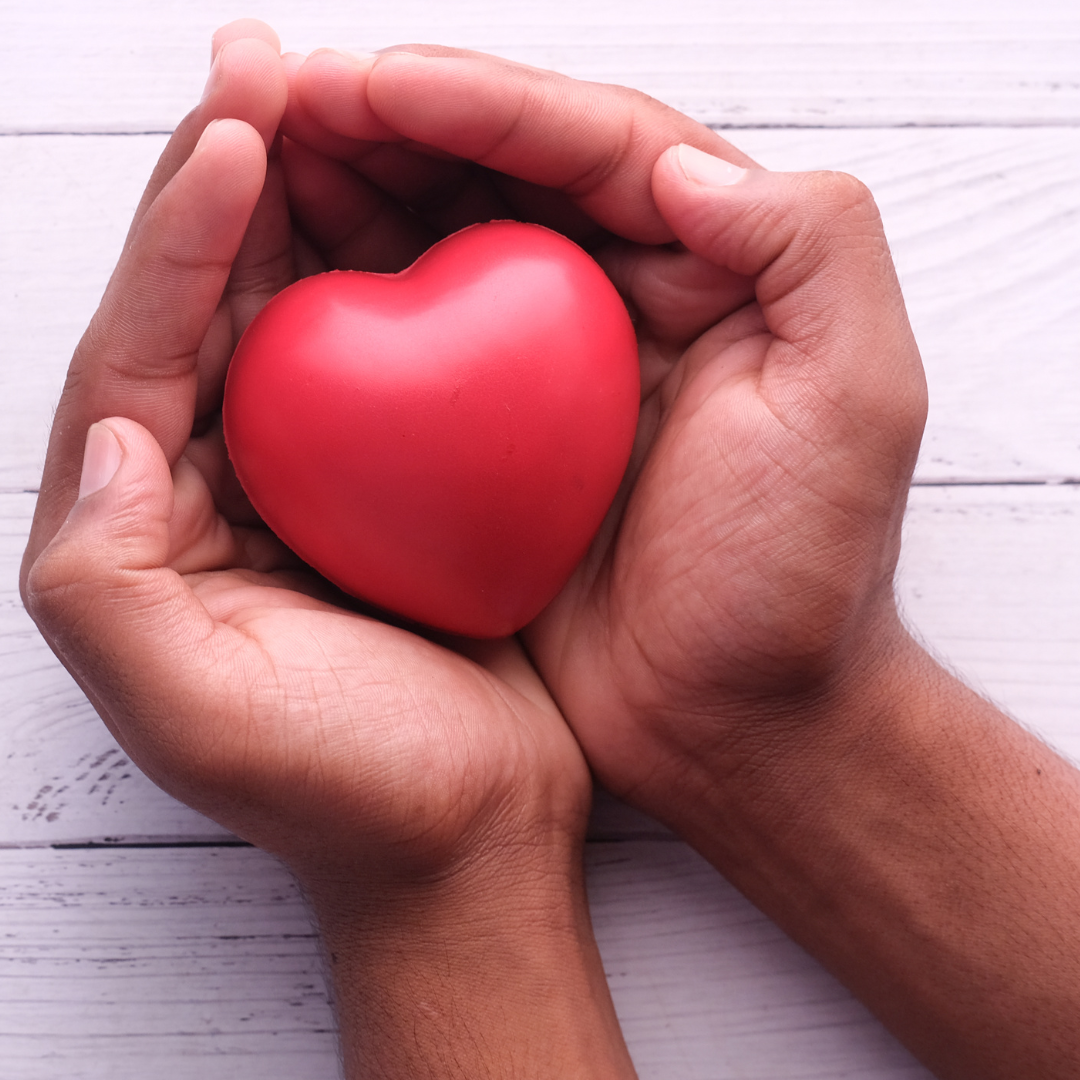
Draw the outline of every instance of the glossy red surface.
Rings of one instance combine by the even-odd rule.
[[[304,279],[275,297],[249,327],[235,351],[225,391],[224,422],[229,452],[241,482],[264,521],[305,560],[347,592],[425,624],[470,636],[491,637],[515,632],[555,596],[583,555],[610,505],[626,466],[638,417],[639,379],[635,336],[623,303],[597,264],[567,238],[538,226],[497,221],[464,230],[435,245],[407,270],[393,276],[341,270]]]

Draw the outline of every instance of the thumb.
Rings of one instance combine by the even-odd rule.
[[[173,480],[164,452],[147,430],[129,419],[111,418],[90,426],[86,440],[79,496],[57,534],[30,565],[23,584],[23,602],[48,642],[115,732],[123,726],[120,716],[143,713],[147,702],[170,699],[170,672],[185,669],[184,654],[193,658],[215,624],[179,575],[164,565],[169,555],[169,523],[173,508]]]
[[[668,148],[653,167],[652,186],[657,208],[682,243],[709,261],[755,280],[755,294],[772,339],[759,387],[775,409],[798,416],[805,434],[833,442],[846,431],[854,436],[885,430],[912,455],[925,417],[925,386],[921,365],[876,204],[865,185],[843,173],[778,173],[760,169],[743,169],[686,145]]]

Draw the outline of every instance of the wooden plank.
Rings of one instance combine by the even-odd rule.
[[[897,592],[909,623],[931,650],[968,682],[1073,760],[1080,763],[1080,567],[1076,555],[1080,533],[1080,485],[979,487],[925,487],[914,490],[907,519]]]
[[[1073,758],[1080,759],[1080,569],[1075,553],[1080,527],[1080,485],[918,488],[912,492],[898,592],[908,619],[924,641],[973,684]],[[37,635],[14,592],[14,571],[32,506],[31,495],[0,495],[0,567],[0,730],[5,751],[0,761],[0,786],[7,812],[0,817],[0,844],[47,843],[118,838],[212,839],[226,834],[217,826],[165,796],[128,763],[76,687]],[[656,824],[606,797],[599,800],[590,835],[599,838],[635,838],[663,833]]]
[[[922,481],[1080,477],[1080,381],[1075,374],[1080,351],[1080,129],[916,130],[740,131],[737,141],[775,169],[840,168],[864,177],[879,198],[928,370],[933,406],[918,475]],[[0,490],[17,491],[37,486],[51,413],[68,359],[106,283],[145,178],[164,142],[163,137],[45,136],[0,139],[0,169],[6,198],[0,202],[0,325],[10,360],[0,370],[0,425],[8,436],[0,464]]]
[[[151,170],[166,141],[162,135],[105,139],[62,137],[0,139],[0,174],[3,178],[0,205],[0,333],[5,344],[5,361],[0,367],[0,425],[6,436],[0,459],[0,490],[37,489],[52,413],[70,357],[98,303],[112,269],[120,253],[127,228]]]
[[[9,1080],[53,1080],[57,1077],[135,1080],[156,1069],[174,1080],[209,1080],[247,1075],[283,1080],[332,1078],[338,1075],[334,1030],[315,934],[295,884],[282,866],[252,849],[81,851],[0,851],[0,902],[4,931],[0,946],[0,1057]]]
[[[267,1080],[330,1080],[338,1075],[321,962],[305,909],[290,876],[272,859],[251,849],[82,851],[0,851],[0,901],[4,930],[0,943],[0,1052],[6,1080],[141,1080],[151,1068],[176,1080],[212,1080],[259,1074]],[[596,932],[624,1029],[642,1080],[758,1080],[858,1076],[867,1080],[919,1080],[928,1076],[833,979],[682,844],[640,842],[594,845],[588,852],[588,880]]]
[[[642,1080],[787,1080],[856,1077],[860,1080],[930,1080],[930,1076],[844,988],[684,844],[646,841],[590,845],[586,858],[592,918],[619,1018]]]
[[[1072,0],[944,0],[933,2],[821,0],[810,7],[796,0],[760,0],[751,10],[730,0],[523,0],[510,6],[489,0],[405,0],[359,13],[349,0],[320,0],[299,6],[286,0],[264,0],[259,14],[277,27],[287,48],[305,52],[328,43],[362,51],[411,40],[434,41],[487,51],[580,77],[635,86],[706,122],[738,125],[1024,124],[1075,123],[1080,119],[1080,17]],[[231,0],[193,0],[183,5],[136,5],[127,0],[102,0],[90,6],[75,0],[51,0],[33,5],[7,5],[0,26],[0,131],[168,131],[197,98],[205,75],[210,31],[240,11]]]
[[[261,9],[295,49],[336,41],[359,49],[411,38],[471,45],[582,76],[637,85],[709,122],[722,125],[1076,125],[1080,116],[1080,14],[1072,0],[884,0],[871,6],[851,0],[761,0],[751,16],[728,0],[596,0],[496,5],[488,0],[407,0],[361,18],[343,0],[269,1]],[[339,1074],[316,944],[293,883],[277,863],[250,849],[54,850],[1,849],[0,1057],[11,1080],[141,1078],[155,1068],[178,1080],[244,1076],[330,1078]],[[935,396],[920,481],[1056,478],[1079,475],[1078,150],[1075,131],[741,131],[738,138],[772,168],[840,167],[864,175],[882,201]],[[165,797],[131,767],[22,613],[13,584],[48,422],[66,360],[102,289],[144,178],[164,139],[1,139],[0,316],[10,359],[0,370],[0,424],[8,437],[0,469],[0,792],[0,846],[123,837],[154,840],[221,839],[222,830]],[[594,918],[615,999],[643,1079],[856,1077],[880,1080],[928,1076],[837,984],[680,843],[592,843],[587,856]],[[913,495],[898,593],[922,637],[975,683],[1072,755],[1080,757],[1077,534],[1077,487],[922,488]],[[47,0],[0,11],[0,131],[167,130],[200,92],[210,28],[241,12],[218,0],[192,0],[184,6]],[[663,834],[653,822],[601,797],[591,835],[615,840]]]

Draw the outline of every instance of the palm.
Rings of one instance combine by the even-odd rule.
[[[601,778],[628,795],[653,780],[640,763],[654,771],[673,730],[693,748],[696,738],[715,739],[726,717],[769,712],[770,703],[792,693],[815,693],[855,627],[891,607],[890,574],[896,559],[909,454],[893,450],[903,427],[880,415],[863,418],[799,341],[771,267],[753,282],[711,265],[689,251],[616,252],[608,267],[639,313],[643,366],[647,379],[639,443],[625,487],[624,504],[616,507],[589,560],[527,634],[530,651]],[[675,280],[683,281],[685,304],[650,304],[652,297],[669,297]]]
[[[832,617],[812,588],[815,546],[825,553],[814,523],[822,511],[805,482],[821,464],[796,427],[799,417],[775,415],[765,375],[769,353],[776,346],[755,303],[746,304],[747,283],[724,282],[715,295],[717,323],[685,344],[700,327],[700,310],[685,311],[684,337],[669,307],[663,311],[667,334],[659,335],[642,309],[641,355],[654,371],[643,400],[640,437],[624,495],[590,557],[526,635],[530,650],[595,765],[604,775],[612,764],[623,788],[633,776],[632,761],[654,760],[637,742],[649,732],[616,722],[622,716],[646,717],[669,711],[686,713],[775,689],[777,675],[826,644]],[[686,253],[672,257],[690,262],[697,258]]]
[[[466,658],[409,633],[341,609],[293,588],[297,577],[289,572],[265,575],[226,570],[190,577],[194,594],[216,624],[205,679],[197,683],[198,707],[187,713],[185,739],[214,744],[217,764],[226,777],[221,804],[206,808],[242,834],[299,862],[304,851],[335,849],[326,838],[337,836],[350,848],[333,852],[346,861],[390,849],[407,864],[430,865],[430,858],[452,852],[528,791],[537,792],[554,777],[565,777],[568,797],[582,799],[587,779],[577,748],[554,708],[510,685],[515,681],[529,692],[527,666],[510,642],[491,645],[481,657],[507,677],[503,678]],[[196,798],[207,799],[205,776]]]
[[[177,491],[169,545],[171,566],[188,576],[194,595],[215,624],[195,728],[186,737],[224,743],[233,751],[222,803],[205,809],[262,846],[296,856],[336,832],[370,853],[393,843],[398,854],[452,851],[455,839],[470,834],[508,801],[561,776],[569,799],[584,803],[589,780],[576,744],[515,643],[461,644],[481,662],[351,610],[354,604],[301,565],[263,526],[236,482],[221,435],[220,409],[224,375],[239,336],[268,299],[304,273],[332,267],[332,239],[324,246],[293,232],[279,163],[271,162],[266,183],[200,355],[193,436],[184,450],[189,467],[174,470]],[[206,801],[208,789],[203,776],[197,790],[177,792],[191,802]]]

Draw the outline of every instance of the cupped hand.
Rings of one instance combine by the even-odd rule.
[[[207,97],[178,127],[152,179],[99,310],[75,354],[57,413],[22,580],[25,603],[44,634],[133,759],[165,789],[290,863],[315,892],[319,881],[354,880],[359,867],[366,882],[448,878],[476,858],[496,863],[514,848],[513,871],[520,881],[534,850],[540,875],[550,869],[540,853],[554,851],[568,874],[584,828],[590,780],[579,749],[517,642],[461,643],[457,651],[359,613],[268,534],[239,490],[226,457],[219,418],[224,374],[239,334],[269,297],[329,257],[323,244],[292,229],[275,137],[288,92],[276,36],[261,24],[246,22],[219,31]]]
[[[485,56],[410,45],[366,59],[325,51],[290,61],[290,101],[285,115],[287,187],[302,230],[325,246],[336,236],[335,265],[397,270],[430,240],[477,220],[513,216],[561,229],[595,255],[626,299],[639,335],[644,395],[636,449],[621,492],[589,555],[559,596],[522,637],[598,775],[610,788],[667,820],[722,772],[752,766],[858,673],[882,664],[903,636],[890,589],[903,510],[926,407],[921,368],[875,205],[864,187],[844,175],[767,173],[703,126],[633,91],[584,83]],[[375,265],[364,245],[389,234],[396,257]]]

